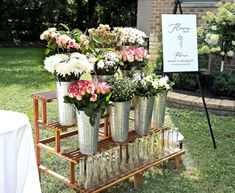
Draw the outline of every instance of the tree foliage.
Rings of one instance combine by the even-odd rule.
[[[78,28],[84,31],[88,28],[92,27],[96,27],[101,23],[107,23],[111,26],[135,26],[136,22],[137,0],[116,1],[114,0],[59,0],[2,0],[0,8],[0,42],[11,42],[13,43],[19,41],[32,41],[39,40],[39,37],[42,32],[49,27],[58,27],[58,23],[63,23],[73,28]]]

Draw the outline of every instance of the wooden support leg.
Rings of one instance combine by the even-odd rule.
[[[45,123],[47,122],[47,108],[46,101],[42,101],[42,122]]]
[[[56,142],[55,146],[56,144],[55,148],[56,152],[60,152],[61,150],[60,137],[60,130],[56,130],[55,133],[55,142]]]
[[[142,186],[143,180],[143,173],[137,173],[139,174],[135,174],[134,177],[134,187],[136,188],[140,188]]]
[[[70,163],[70,183],[73,184],[75,183],[75,163],[71,162]]]
[[[39,108],[38,99],[34,99],[34,128],[35,134],[34,132],[35,138],[36,149],[35,147],[36,155],[36,160],[38,168],[39,177],[41,180],[41,173],[39,169],[39,167],[41,163],[40,152],[40,147],[36,144],[38,144],[40,139],[39,124],[38,119],[39,121]]]
[[[180,156],[176,156],[175,159],[175,169],[178,170],[180,165]]]

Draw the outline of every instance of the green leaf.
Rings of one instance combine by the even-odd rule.
[[[68,31],[70,31],[69,27],[66,25],[62,23],[59,24],[66,29]]]

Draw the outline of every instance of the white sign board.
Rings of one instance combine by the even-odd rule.
[[[166,14],[162,14],[162,23],[163,45],[163,72],[187,72],[191,71],[192,72],[198,71],[198,62],[197,39],[197,34],[196,15],[186,15]]]

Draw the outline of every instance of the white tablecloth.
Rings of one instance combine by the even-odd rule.
[[[34,148],[31,125],[30,125],[28,117],[25,114],[9,111],[0,110],[0,193],[41,193],[41,191],[35,155]]]

